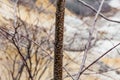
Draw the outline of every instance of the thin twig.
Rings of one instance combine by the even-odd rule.
[[[118,44],[111,48],[98,58],[89,65],[84,69],[82,71],[80,74],[80,75],[84,72],[90,67],[98,61],[107,54],[118,46],[120,45],[120,43],[118,43]]]
[[[82,71],[85,65],[85,64],[87,57],[88,51],[91,45],[92,37],[93,34],[95,29],[95,25],[99,14],[102,8],[102,6],[104,2],[104,0],[102,0],[102,1],[96,14],[94,20],[92,28],[90,30],[89,37],[88,41],[86,45],[86,49],[85,49],[83,57],[82,62],[80,65],[80,69],[78,73],[78,75],[76,79],[77,80],[79,80],[80,76],[80,74]]]
[[[73,77],[64,66],[63,68],[66,72],[68,75],[69,76],[73,79],[71,80],[75,80]]]
[[[79,2],[92,10],[97,13],[97,10],[93,7],[82,0],[78,0],[78,2]],[[106,20],[111,22],[120,23],[120,21],[114,20],[108,18],[104,15],[101,13],[99,13],[100,16]]]

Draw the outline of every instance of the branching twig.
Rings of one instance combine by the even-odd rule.
[[[90,67],[103,57],[107,54],[118,46],[120,45],[120,43],[119,43],[107,51],[102,55],[94,61],[84,69],[82,71],[80,74],[80,75],[84,72]]]
[[[86,6],[92,10],[97,13],[97,10],[95,8],[81,0],[78,0],[78,2],[79,2]],[[110,19],[105,16],[101,13],[99,13],[100,16],[106,20],[111,22],[120,23],[120,21]]]

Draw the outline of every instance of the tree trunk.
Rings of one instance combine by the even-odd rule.
[[[57,0],[56,13],[56,22],[55,27],[56,25],[55,30],[55,41],[54,56],[54,80],[62,80],[62,72],[63,58],[63,41],[64,27],[64,19],[65,5],[65,0]]]

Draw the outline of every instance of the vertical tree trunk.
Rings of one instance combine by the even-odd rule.
[[[64,19],[65,5],[65,0],[57,0],[56,13],[56,23],[55,27],[56,25],[55,30],[55,41],[54,56],[54,80],[62,80],[62,72],[63,58],[63,41],[64,27]]]

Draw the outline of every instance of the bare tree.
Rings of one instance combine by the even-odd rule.
[[[1,26],[0,27],[0,44],[2,47],[0,46],[0,51],[1,49],[4,54],[6,54],[6,59],[5,57],[6,62],[2,63],[4,68],[7,73],[8,74],[2,74],[3,75],[2,77],[0,73],[0,80],[22,80],[22,79],[29,80],[52,80],[50,79],[59,80],[77,80],[82,79],[82,75],[88,76],[94,74],[105,75],[101,73],[106,73],[106,72],[120,69],[120,68],[113,69],[106,65],[108,69],[104,68],[107,70],[100,69],[97,71],[93,71],[95,70],[90,68],[90,67],[95,64],[99,63],[98,65],[103,66],[98,62],[101,58],[120,45],[120,43],[119,43],[104,53],[92,62],[91,61],[90,64],[85,63],[89,60],[89,57],[87,58],[89,52],[88,52],[90,48],[91,50],[92,37],[92,33],[93,35],[95,25],[98,15],[105,19],[106,20],[113,22],[120,23],[119,21],[117,21],[109,19],[100,12],[101,9],[102,11],[102,6],[96,9],[96,4],[95,8],[85,2],[81,0],[74,0],[81,4],[75,4],[77,3],[71,0],[56,0],[57,5],[55,5],[56,9],[56,13],[55,32],[55,36],[54,33],[53,28],[54,22],[52,26],[48,26],[52,28],[50,30],[47,28],[42,27],[42,25],[38,25],[30,24],[21,19],[17,14],[18,11],[19,13],[19,5],[30,6],[31,6],[30,9],[35,10],[37,10],[40,14],[40,12],[45,14],[48,11],[42,5],[39,7],[36,6],[35,3],[36,0],[25,0],[27,1],[21,0],[11,0],[16,2],[14,6],[14,20],[11,20],[11,21],[10,25],[9,23],[10,29],[7,28],[7,25]],[[71,49],[72,45],[76,40],[77,35],[83,36],[80,34],[82,33],[78,34],[77,33],[72,37],[74,38],[69,39],[70,42],[69,47],[71,47],[67,49],[65,45],[63,49],[64,25],[64,13],[65,5],[66,3],[66,8],[72,12],[78,11],[80,10],[75,8],[88,8],[84,10],[90,12],[92,12],[97,13],[94,20],[92,27],[90,27],[90,31],[86,46],[81,50],[82,49]],[[78,52],[79,51],[84,51],[84,55],[81,55],[81,53],[74,54],[74,52]],[[74,51],[71,53],[75,55],[75,56],[71,55],[70,51]],[[55,45],[54,42],[54,35],[55,37]],[[36,18],[36,20],[40,21],[40,20]],[[85,57],[82,59],[81,56]],[[5,76],[6,79],[2,78]],[[55,0],[49,0],[51,1],[55,1]],[[49,3],[48,7],[51,5]],[[84,7],[79,5],[84,5]],[[53,57],[53,53],[54,51],[54,55]],[[80,62],[82,61],[82,65]],[[79,45],[78,43],[76,46]],[[77,12],[76,15],[78,15]],[[79,59],[79,60],[76,59],[80,58]],[[88,1],[90,0],[85,0]],[[68,3],[70,2],[71,4]],[[49,13],[52,14],[54,13]],[[0,60],[2,59],[1,57]],[[104,62],[103,65],[104,67]],[[110,76],[105,76],[108,77]]]

